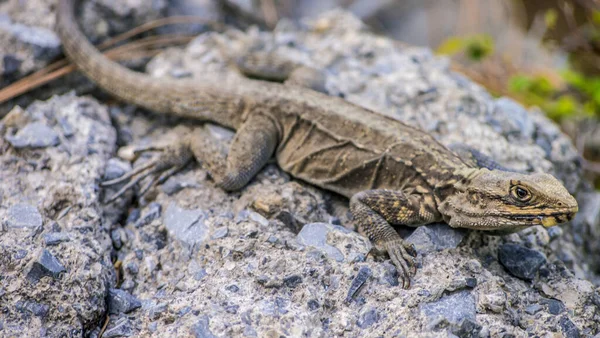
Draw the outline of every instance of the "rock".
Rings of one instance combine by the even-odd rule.
[[[288,287],[289,288],[295,288],[301,284],[302,282],[302,277],[298,275],[293,275],[291,276],[285,277],[283,280],[284,285]]]
[[[373,325],[375,323],[379,321],[380,317],[380,316],[376,309],[369,309],[361,314],[357,322],[357,326],[361,328],[362,329],[366,329]]]
[[[49,305],[42,304],[32,301],[18,301],[15,305],[16,309],[21,312],[28,312],[32,314],[37,317],[39,317],[44,320],[48,313],[49,309]]]
[[[372,274],[372,272],[370,268],[363,266],[359,270],[356,276],[352,281],[345,301],[348,303],[351,302],[355,295],[364,285],[368,281]]]
[[[142,306],[141,302],[135,297],[129,293],[123,290],[117,289],[109,289],[108,298],[108,304],[109,312],[112,314],[128,313]]]
[[[470,291],[460,291],[449,295],[445,296],[434,302],[421,304],[420,309],[421,313],[425,315],[431,321],[441,316],[442,317],[452,324],[458,324],[465,319],[475,322],[476,308],[475,299]]]
[[[50,60],[60,54],[61,41],[55,33],[48,29],[41,27],[34,27],[12,22],[10,18],[4,17],[0,19],[0,31],[5,31],[12,35],[16,40],[25,45],[32,46],[35,57],[39,59]]]
[[[500,132],[507,136],[515,135],[521,137],[529,137],[532,135],[535,128],[534,124],[527,111],[523,106],[509,98],[501,97],[495,101],[495,105],[494,110],[488,121],[492,126],[496,126]],[[502,116],[501,120],[495,120],[495,116]]]
[[[139,228],[149,224],[154,220],[160,218],[162,210],[162,206],[155,202],[151,202],[142,212],[140,218],[136,220],[134,226],[137,228]]]
[[[112,180],[120,177],[132,170],[131,164],[118,158],[109,159],[105,168],[104,175],[103,179],[107,181]]]
[[[52,233],[47,233],[43,235],[45,245],[48,246],[54,246],[60,244],[58,243],[66,242],[70,240],[69,235],[65,233],[55,232],[50,232]]]
[[[217,239],[226,237],[228,235],[228,231],[229,231],[227,227],[222,227],[214,230],[212,235],[211,238],[213,239]]]
[[[164,216],[164,222],[171,236],[190,247],[201,244],[203,242],[208,238],[208,228],[205,223],[207,215],[204,211],[199,209],[191,210],[180,209],[176,204],[171,203],[167,209]]]
[[[455,335],[461,338],[479,338],[483,327],[472,320],[465,318],[459,322],[460,323],[452,327],[451,332]]]
[[[164,312],[165,313],[168,309],[168,304],[163,302],[163,303],[156,304],[152,304],[152,305],[148,307],[144,306],[145,309],[148,314],[148,317],[153,321],[158,320]]]
[[[532,305],[528,305],[525,309],[525,312],[531,315],[533,315],[540,311],[542,308],[542,306],[538,304],[530,304]]]
[[[3,65],[1,74],[4,76],[9,76],[17,72],[22,63],[22,60],[18,59],[17,57],[13,55],[8,54],[3,56],[2,61],[2,65]]]
[[[417,227],[414,231],[406,240],[409,243],[413,244],[419,254],[451,248],[456,248],[461,243],[467,232],[462,229],[455,229],[450,227],[446,224],[434,224]]]
[[[325,254],[330,258],[340,262],[347,261],[359,261],[366,256],[371,248],[371,245],[367,239],[341,226],[325,223],[310,223],[305,225],[296,237],[298,243],[302,245],[314,247]],[[337,242],[332,239],[339,239]]]
[[[59,136],[52,128],[41,122],[32,122],[22,128],[14,135],[9,135],[5,136],[6,140],[14,147],[18,149],[25,148],[39,148],[52,147],[58,145],[60,142]]]
[[[196,338],[218,338],[211,331],[209,325],[209,318],[206,314],[200,317],[200,318],[197,322],[197,324],[193,326],[193,333]]]
[[[542,253],[522,246],[517,244],[502,244],[498,251],[498,258],[501,264],[513,275],[521,279],[532,280],[535,276],[540,267],[546,263],[546,258]]]
[[[539,303],[547,305],[548,309],[549,314],[557,315],[565,311],[565,307],[563,303],[561,301],[554,299],[542,299]]]
[[[38,210],[35,206],[28,204],[21,203],[11,206],[8,211],[8,215],[5,222],[9,228],[37,228],[41,227],[43,222],[42,217]]]
[[[27,275],[28,280],[33,283],[37,283],[42,277],[47,276],[51,277],[55,279],[59,277],[61,273],[67,271],[57,258],[52,255],[48,250],[44,249],[40,251],[40,252],[37,258],[33,262],[29,271]]]
[[[121,317],[114,322],[114,326],[108,328],[101,337],[105,338],[128,337],[133,336],[137,331],[134,327],[131,321],[126,317]]]
[[[579,330],[571,320],[566,315],[562,317],[561,318],[559,322],[561,329],[564,335],[564,337],[569,338],[579,338],[580,336],[580,332]]]

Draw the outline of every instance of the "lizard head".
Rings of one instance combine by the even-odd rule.
[[[467,176],[468,178],[455,184],[455,192],[440,204],[440,210],[449,224],[454,227],[468,228],[482,230],[491,230],[500,233],[508,233],[518,231],[528,226],[539,225],[549,227],[570,221],[578,211],[578,205],[575,199],[558,180],[551,175],[543,173],[523,174],[496,170],[476,169]]]

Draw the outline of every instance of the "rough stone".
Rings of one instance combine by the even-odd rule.
[[[42,277],[47,276],[57,279],[61,273],[66,271],[65,267],[61,264],[59,260],[55,257],[47,250],[43,248],[40,252],[37,258],[33,262],[27,275],[28,280],[33,283],[37,283]]]
[[[205,223],[206,217],[206,213],[202,210],[198,209],[192,210],[186,210],[178,207],[175,203],[171,203],[167,209],[164,216],[164,222],[171,236],[191,247],[200,244],[206,240],[208,236],[208,229]]]
[[[102,337],[110,338],[123,337],[129,337],[135,335],[137,330],[134,328],[132,321],[125,317],[121,317],[115,321],[114,326],[107,328]]]
[[[500,246],[498,253],[498,257],[501,264],[513,275],[522,279],[532,280],[542,265],[546,263],[546,258],[542,253],[522,246],[517,244],[504,244]]]
[[[421,312],[431,321],[441,316],[442,317],[452,324],[459,324],[462,320],[467,319],[471,321],[475,321],[476,309],[475,299],[470,291],[460,291],[443,297],[436,301],[419,305]]]
[[[356,261],[358,257],[366,256],[371,248],[370,243],[365,239],[360,237],[355,233],[341,226],[325,223],[311,223],[304,226],[297,236],[297,240],[299,244],[313,247],[324,253],[330,258],[340,262],[347,261]],[[357,244],[349,248],[341,243],[348,241],[353,242]],[[333,241],[334,237],[336,239],[344,239],[344,241]]]
[[[8,211],[8,216],[6,220],[6,225],[10,228],[37,228],[42,226],[43,219],[37,208],[35,206],[28,204],[21,203],[11,206]]]
[[[128,313],[136,309],[141,307],[141,302],[135,297],[129,293],[123,290],[117,289],[109,289],[108,298],[108,306],[110,314]]]
[[[196,325],[194,325],[193,329],[193,333],[196,338],[215,338],[218,336],[216,336],[212,333],[210,329],[209,324],[210,321],[208,316],[206,315],[202,315],[204,316],[201,316]]]
[[[422,254],[428,252],[437,251],[449,248],[455,248],[461,243],[467,232],[463,229],[455,229],[450,227],[446,224],[433,224],[416,228],[414,232],[406,239],[407,242],[413,244],[418,253]]]
[[[60,143],[59,135],[52,128],[41,122],[32,122],[21,129],[14,135],[6,135],[5,138],[9,141],[12,146],[18,149],[23,148],[42,148],[55,146]]]
[[[70,240],[69,235],[65,233],[55,232],[50,232],[52,233],[47,233],[43,235],[44,241],[46,246],[54,246],[59,244]]]

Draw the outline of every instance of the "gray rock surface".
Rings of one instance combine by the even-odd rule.
[[[347,213],[347,201],[293,179],[273,165],[269,165],[241,192],[227,193],[217,187],[200,164],[190,165],[172,178],[171,186],[155,189],[141,199],[134,194],[112,205],[102,205],[98,182],[129,168],[113,160],[117,139],[106,108],[91,99],[68,94],[21,109],[16,108],[1,121],[0,154],[0,219],[3,223],[0,235],[0,335],[97,335],[108,311],[108,300],[126,299],[130,313],[111,313],[104,337],[133,336],[193,336],[197,337],[264,336],[497,336],[592,336],[599,333],[600,290],[590,282],[598,265],[592,254],[599,251],[597,211],[586,209],[587,196],[579,199],[582,210],[590,210],[583,219],[550,234],[540,226],[505,237],[490,236],[479,232],[457,232],[439,225],[416,230],[413,235],[423,247],[418,257],[419,269],[409,290],[399,288],[397,273],[386,257],[366,254],[371,244],[355,232]],[[369,32],[358,19],[336,10],[297,25],[282,21],[273,33],[253,31],[218,35],[234,51],[251,40],[314,68],[325,69],[327,92],[426,130],[445,144],[465,143],[498,160],[502,165],[518,170],[550,172],[562,180],[573,193],[585,191],[575,149],[559,129],[536,110],[528,111],[508,99],[496,99],[465,78],[448,70],[448,60],[433,56],[430,50],[406,46]],[[110,114],[125,143],[141,144],[178,138],[184,130],[206,131],[221,142],[229,143],[231,134],[215,127],[192,124],[169,117],[116,108]],[[224,72],[228,66],[216,46],[217,33],[202,34],[184,49],[169,49],[152,60],[146,70],[156,76],[189,76],[200,80],[205,72]],[[529,282],[514,277],[498,262],[499,247],[506,242],[517,243],[544,254],[548,261]],[[88,6],[104,6],[108,19],[92,18],[86,26],[94,38],[111,33],[121,18],[138,15],[131,2],[98,1]],[[16,149],[6,140],[30,123],[42,123],[59,135],[60,142],[50,147]],[[10,207],[20,204],[33,205],[41,216],[41,227],[7,227]],[[26,277],[45,249],[61,265],[47,264],[48,270],[62,272],[43,276],[31,284]],[[10,13],[11,21],[33,26],[22,13]],[[68,241],[47,240],[56,233],[66,234]],[[135,167],[148,160],[152,154],[136,160]],[[119,294],[125,297],[108,297],[111,289]],[[84,18],[95,12],[84,8]],[[118,284],[112,262],[119,270]],[[144,3],[142,13],[154,2]]]
[[[520,278],[528,280],[534,279],[541,266],[547,262],[546,257],[541,253],[535,250],[532,250],[517,244],[502,244],[498,250],[498,258],[501,264],[513,275]]]

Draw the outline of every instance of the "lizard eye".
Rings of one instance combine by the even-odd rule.
[[[526,202],[530,200],[532,196],[530,192],[525,188],[521,186],[514,186],[511,190],[511,195],[518,200],[524,202]]]

